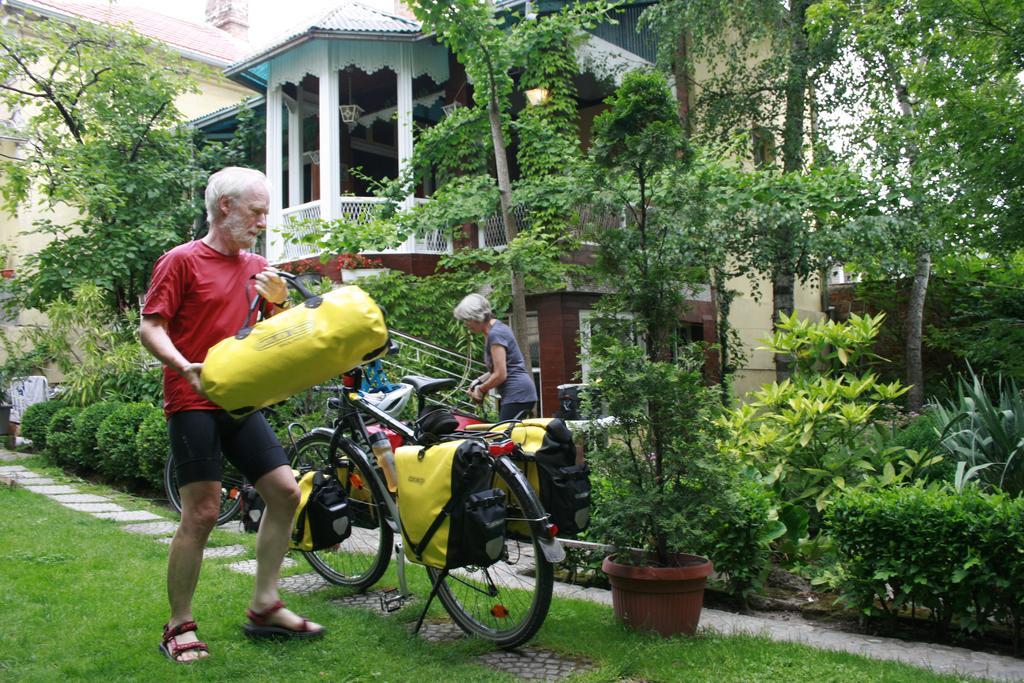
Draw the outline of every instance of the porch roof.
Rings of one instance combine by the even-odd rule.
[[[338,6],[326,12],[322,11],[305,20],[254,53],[227,67],[224,72],[226,76],[262,92],[266,89],[269,62],[275,57],[313,39],[319,38],[336,39],[407,41],[422,38],[420,23],[412,19],[388,13],[352,0],[343,0]]]

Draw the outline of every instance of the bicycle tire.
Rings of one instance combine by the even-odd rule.
[[[227,466],[222,475],[221,488],[221,503],[216,525],[222,525],[235,518],[239,513],[242,501],[240,493],[246,482],[243,476],[232,467]],[[164,469],[164,487],[166,495],[173,508],[180,514],[182,509],[178,488],[173,454],[169,454]]]
[[[393,531],[388,521],[382,496],[389,495],[381,489],[379,476],[366,468],[373,467],[365,457],[355,457],[347,452],[343,443],[338,452],[338,459],[342,469],[348,469],[352,474],[344,477],[345,486],[354,515],[352,533],[344,542],[329,549],[313,551],[303,551],[303,555],[317,573],[331,584],[365,589],[376,583],[387,569],[393,546]],[[328,430],[309,432],[299,438],[289,454],[292,467],[300,472],[327,465],[331,435]]]
[[[524,524],[526,535],[508,534],[501,560],[487,568],[467,567],[451,570],[438,587],[437,595],[455,623],[465,632],[488,640],[503,648],[514,648],[527,642],[541,627],[550,606],[553,588],[553,565],[545,557],[536,538],[536,525]],[[494,474],[502,480],[507,493],[507,519],[528,519],[523,510],[543,510],[532,489],[522,487],[522,480],[514,480],[497,467]],[[443,570],[427,567],[432,583],[437,582]],[[494,594],[489,594],[484,589],[490,582],[494,587]]]

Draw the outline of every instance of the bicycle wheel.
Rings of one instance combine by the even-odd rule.
[[[352,534],[339,545],[319,551],[303,551],[303,555],[318,574],[333,584],[365,589],[377,582],[386,570],[393,546],[393,532],[388,522],[382,496],[387,495],[380,486],[380,480],[364,458],[350,456],[342,446],[337,454],[350,505],[354,511]],[[290,454],[291,467],[301,472],[327,464],[331,438],[330,431],[324,430],[306,434],[301,437]]]
[[[533,491],[497,468],[495,474],[502,479],[504,488],[508,491],[507,504],[507,522],[520,521],[514,527],[522,533],[508,533],[501,560],[487,568],[469,566],[450,571],[438,588],[438,596],[456,624],[466,632],[492,641],[503,649],[517,647],[530,639],[541,626],[550,606],[553,586],[553,565],[545,557],[539,545],[533,525],[522,522],[532,516],[525,511],[543,511]],[[437,582],[442,570],[427,567],[432,582]]]
[[[221,525],[233,519],[239,512],[241,505],[241,497],[240,493],[245,483],[245,478],[232,466],[225,461],[225,468],[222,474],[221,499],[220,510],[216,524]],[[164,486],[167,497],[173,508],[180,514],[182,509],[175,468],[173,455],[169,453],[164,472]]]

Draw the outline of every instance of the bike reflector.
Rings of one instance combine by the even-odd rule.
[[[504,439],[497,442],[492,442],[488,444],[489,448],[489,452],[492,457],[497,457],[511,453],[515,450],[516,444],[510,439]]]

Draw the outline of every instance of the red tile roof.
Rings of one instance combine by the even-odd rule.
[[[81,17],[99,23],[114,25],[130,25],[141,35],[163,42],[184,53],[202,56],[221,65],[234,62],[245,56],[249,49],[249,45],[226,32],[213,26],[170,17],[144,8],[114,5],[108,3],[72,2],[61,0],[23,0],[11,4],[37,10],[44,14],[57,14]]]

